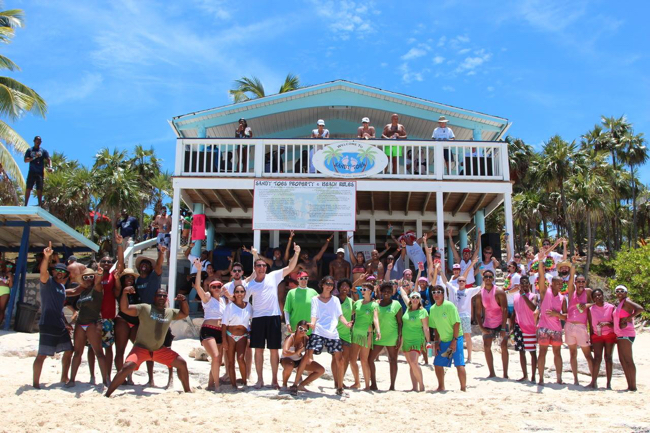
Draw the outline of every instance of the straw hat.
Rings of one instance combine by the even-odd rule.
[[[445,116],[440,116],[438,120],[439,123],[447,123],[448,121]]]
[[[151,265],[152,269],[154,267],[154,263],[155,263],[151,258],[144,256],[138,256],[135,262],[135,268],[136,270],[140,268],[141,263],[144,261],[149,261]]]
[[[139,273],[133,269],[131,268],[127,268],[120,274],[120,278],[121,277],[129,275],[134,276],[132,277],[137,278],[139,277]]]

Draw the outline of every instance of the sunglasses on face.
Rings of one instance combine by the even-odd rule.
[[[492,251],[486,251],[483,253],[491,255],[492,253]]]
[[[514,256],[514,259],[521,259],[521,256]]]
[[[435,295],[438,294],[443,294],[444,292],[440,290],[435,290],[431,292]]]
[[[369,291],[372,289],[366,288],[361,288],[360,291],[363,292]]]
[[[54,272],[56,273],[63,274],[67,274],[67,271],[60,269],[55,269]]]
[[[334,286],[334,283],[330,282],[326,282],[321,285],[325,286]]]
[[[213,290],[222,289],[222,286],[220,285],[210,285],[209,288]]]
[[[421,299],[420,296],[410,296],[409,298],[412,300],[417,300],[419,301]]]
[[[544,243],[543,246],[545,247],[549,247],[550,245],[550,243]]]
[[[255,264],[255,267],[267,267],[267,264]]]
[[[494,276],[490,275],[487,275],[482,277],[485,279],[494,279]]]
[[[296,329],[298,329],[298,331],[302,332],[306,332],[306,329],[304,327],[300,326]]]
[[[157,294],[156,293],[155,298],[167,298],[167,294]]]
[[[299,282],[300,280],[304,281],[308,281],[308,277],[302,277],[298,278]]]
[[[234,294],[245,294],[245,291],[241,290],[238,290],[234,291]]]
[[[614,292],[618,294],[619,293],[627,293],[623,290],[617,290]]]
[[[84,275],[83,274],[82,279],[86,281],[90,280],[94,280],[95,276],[93,275]]]
[[[464,283],[467,281],[465,280],[460,280],[459,278],[458,283]]]
[[[586,284],[586,281],[576,281],[576,284]]]
[[[241,273],[244,271],[240,269],[233,269],[232,272],[235,273]]]
[[[112,264],[112,260],[102,260],[101,259],[100,264]]]

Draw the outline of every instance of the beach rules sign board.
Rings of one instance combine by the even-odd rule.
[[[254,188],[253,225],[253,230],[289,230],[312,231],[354,231],[356,220],[356,182],[350,181],[328,181],[278,180],[255,180]]]

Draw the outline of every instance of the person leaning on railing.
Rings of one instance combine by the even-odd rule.
[[[365,116],[362,120],[362,126],[358,127],[357,138],[368,139],[376,139],[376,132],[374,127],[369,125],[369,118]]]
[[[455,140],[455,136],[453,130],[447,125],[448,121],[444,116],[440,116],[438,122],[439,126],[435,128],[432,135],[432,139],[439,141],[444,141]],[[449,174],[449,165],[450,157],[448,149],[444,149],[443,153],[446,167]],[[453,162],[453,155],[451,159]]]
[[[387,124],[383,129],[382,138],[387,139],[407,139],[407,134],[403,125],[399,124],[399,116],[396,114],[392,114],[391,119],[391,123]],[[392,173],[397,175],[398,162],[398,158],[402,156],[402,151],[401,146],[388,146],[384,148],[384,152],[392,159]]]

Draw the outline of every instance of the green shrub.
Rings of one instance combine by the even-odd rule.
[[[609,281],[609,288],[613,290],[619,284],[625,285],[628,289],[628,295],[631,299],[644,307],[646,311],[643,315],[646,319],[650,318],[650,311],[648,311],[650,306],[650,267],[650,244],[642,247],[628,251],[622,251],[618,254],[616,259],[611,262],[615,271],[615,277]]]

